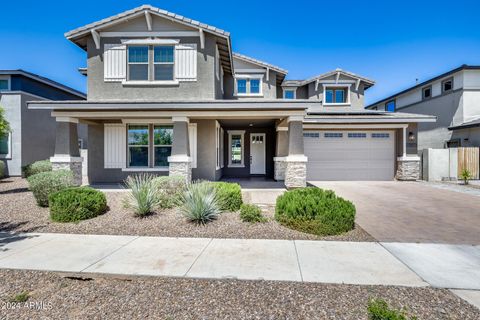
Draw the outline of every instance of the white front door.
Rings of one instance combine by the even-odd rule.
[[[250,174],[266,174],[265,164],[266,164],[265,158],[266,154],[265,147],[266,141],[264,133],[251,133],[250,136]]]

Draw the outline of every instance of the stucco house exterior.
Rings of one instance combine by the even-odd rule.
[[[57,101],[62,100],[77,101],[86,99],[86,95],[78,91],[54,81],[23,70],[0,70],[0,105],[5,111],[5,117],[11,128],[11,132],[6,136],[0,138],[0,160],[6,164],[6,175],[13,176],[22,176],[22,167],[35,161],[47,159],[54,153],[56,135],[56,122],[48,110],[36,111],[27,109],[27,101]],[[85,125],[80,125],[79,132],[80,143],[86,147],[87,134]]]
[[[66,33],[66,38],[87,52],[87,67],[81,71],[89,77],[87,101],[31,102],[28,107],[33,110],[48,110],[57,122],[57,132],[62,138],[57,139],[55,153],[51,159],[56,168],[68,167],[79,173],[81,162],[76,144],[76,123],[88,124],[88,177],[90,183],[120,182],[132,173],[147,172],[164,175],[171,174],[183,175],[187,179],[218,179],[260,176],[284,181],[287,187],[304,187],[307,180],[385,180],[418,178],[419,162],[416,143],[407,143],[407,132],[415,131],[418,123],[436,121],[434,116],[364,110],[364,94],[375,82],[367,78],[338,69],[304,80],[285,80],[288,72],[280,67],[232,52],[230,33],[223,30],[149,5],[145,5],[84,26]]]
[[[437,117],[437,122],[419,123],[418,128],[418,149],[458,147],[480,147],[480,66],[463,65],[454,69],[367,106],[369,110],[383,110],[399,112],[405,112],[428,115],[433,115]]]

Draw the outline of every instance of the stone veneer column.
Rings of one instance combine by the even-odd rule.
[[[407,156],[397,157],[397,164],[396,179],[403,181],[415,181],[420,179],[420,157],[411,155]]]
[[[286,162],[286,158],[288,155],[288,127],[277,127],[276,151],[276,155],[274,158],[274,179],[278,181],[285,181]]]
[[[171,155],[168,159],[169,163],[169,175],[171,176],[175,175],[184,177],[188,184],[191,180],[192,171],[191,166],[191,160],[189,152],[189,140],[188,127],[189,119],[186,117],[172,117],[173,125],[173,140],[172,151]]]
[[[306,186],[306,168],[307,158],[304,154],[303,129],[303,117],[288,117],[288,155],[286,158],[285,183],[287,188],[297,188]]]
[[[52,164],[52,170],[59,170],[66,169],[72,171],[75,184],[79,186],[82,184],[82,158],[80,155],[78,144],[77,119],[57,119],[55,151],[55,155],[49,159]]]

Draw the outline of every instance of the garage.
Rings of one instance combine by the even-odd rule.
[[[313,181],[329,181],[336,180],[353,181],[390,180],[394,180],[395,152],[395,132],[387,130],[383,131],[342,131],[334,130],[310,131],[304,131],[304,136],[305,154],[308,158],[307,169],[307,179]]]

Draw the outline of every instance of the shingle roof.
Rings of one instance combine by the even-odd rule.
[[[109,23],[126,18],[144,11],[148,10],[155,14],[157,14],[197,28],[201,28],[205,30],[222,36],[229,37],[230,33],[221,29],[215,27],[171,12],[149,5],[142,5],[142,6],[129,10],[123,12],[118,14],[86,25],[75,29],[64,34],[66,38],[70,39],[90,31],[91,30],[102,26]]]
[[[289,72],[285,69],[283,69],[277,66],[259,60],[254,58],[243,55],[244,54],[236,53],[234,52],[233,54],[234,58],[238,58],[238,59],[242,60],[255,64],[268,68],[275,71],[286,75]]]
[[[86,94],[72,88],[50,79],[30,72],[20,69],[13,70],[0,70],[0,75],[19,75],[24,76],[29,78],[43,83],[61,90],[72,94],[84,99],[86,99]]]

